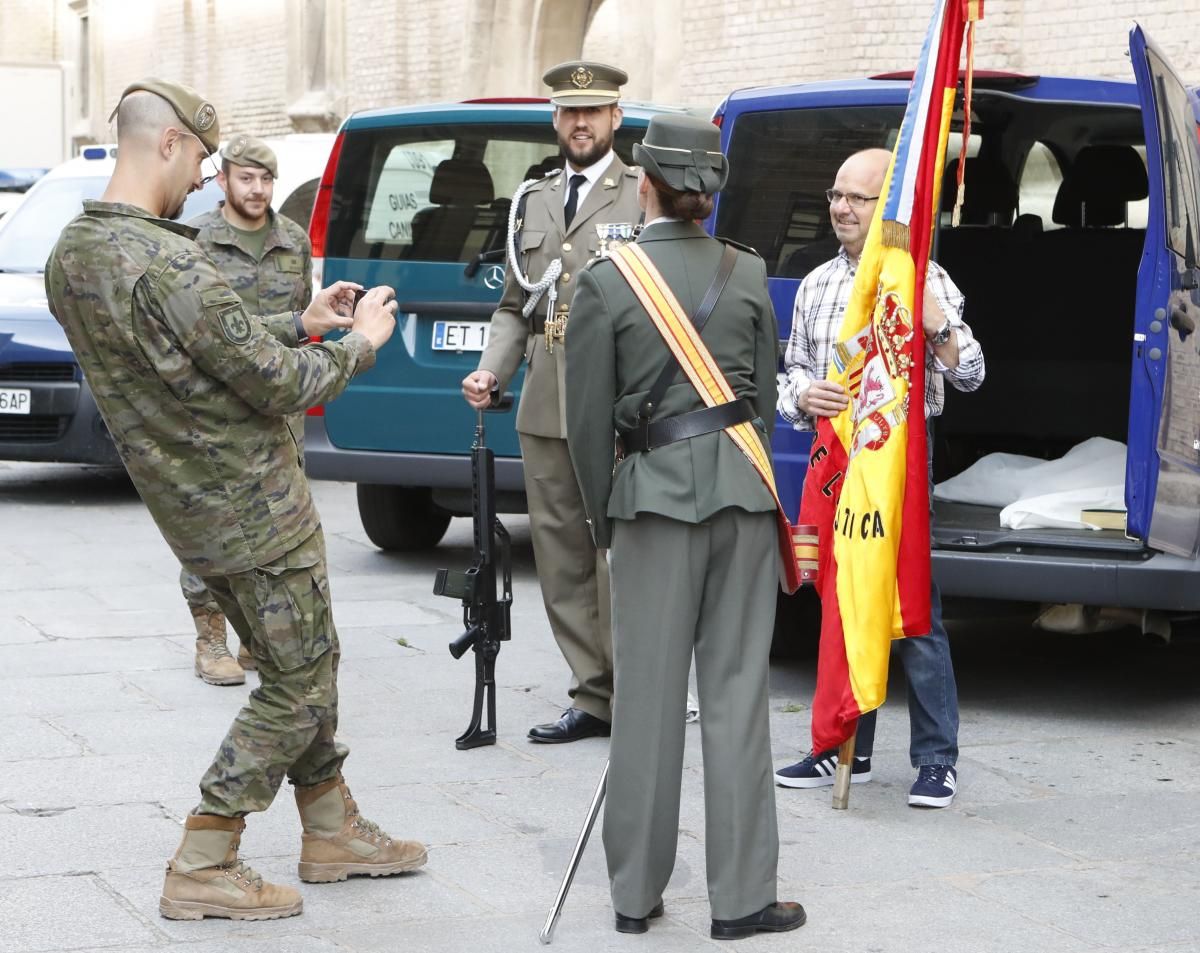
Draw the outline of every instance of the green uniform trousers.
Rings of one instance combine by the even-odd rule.
[[[592,540],[581,495],[565,440],[520,433],[531,534],[539,582],[552,632],[573,676],[568,692],[573,706],[607,722],[612,718],[613,667],[608,562]]]
[[[614,910],[629,917],[644,917],[661,898],[675,864],[685,727],[683,718],[691,659],[694,653],[699,691],[704,778],[707,877],[712,918],[735,920],[777,901],[778,838],[768,715],[768,664],[778,585],[775,515],[725,508],[698,526],[649,513],[615,522],[611,554],[616,687],[603,832]]]
[[[286,775],[296,785],[315,785],[336,776],[349,750],[337,741],[337,672],[340,650],[332,615],[322,530],[318,529],[309,539],[271,564],[247,572],[202,578],[242,642],[250,646],[257,665],[259,683],[235,719],[202,781],[199,812],[233,817],[268,808]]]

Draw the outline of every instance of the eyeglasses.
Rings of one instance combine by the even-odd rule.
[[[216,161],[211,154],[208,154],[207,147],[199,137],[189,131],[180,129],[180,134],[197,140],[205,150],[206,154],[202,160],[202,166],[204,161],[211,162],[216,168]],[[218,177],[220,171],[218,167],[214,172],[201,178],[200,188],[202,188]]]
[[[857,193],[846,193],[833,189],[827,189],[824,194],[830,205],[834,205],[840,200],[845,199],[850,208],[855,209],[862,209],[869,202],[877,200],[880,196],[868,196]]]

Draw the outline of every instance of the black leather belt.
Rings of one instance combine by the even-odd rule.
[[[640,451],[646,451],[695,436],[718,431],[754,419],[756,415],[755,407],[748,398],[741,398],[730,402],[654,421],[643,420],[636,429],[620,434],[625,454]]]
[[[545,332],[546,322],[547,318],[545,314],[535,314],[532,319],[531,325],[533,334],[542,336]],[[560,312],[565,316],[570,312]]]

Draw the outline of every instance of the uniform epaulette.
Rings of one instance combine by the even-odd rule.
[[[533,184],[528,187],[530,191],[539,189],[546,183],[550,181],[556,176],[562,173],[562,168],[556,168],[547,172],[540,178],[532,180]]]
[[[721,242],[747,252],[759,258],[762,257],[754,247],[744,244],[723,236],[714,236]]]
[[[589,270],[598,263],[610,260],[606,257],[593,257],[586,261],[581,270],[585,271]]]
[[[637,178],[641,167],[634,166],[626,167],[624,174],[629,177]]]

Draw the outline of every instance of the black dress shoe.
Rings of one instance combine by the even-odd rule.
[[[618,912],[615,916],[615,927],[617,932],[632,934],[642,934],[648,931],[650,919],[661,918],[665,912],[662,900],[644,917],[627,917]]]
[[[543,743],[560,743],[571,742],[590,737],[608,737],[612,731],[609,723],[577,708],[568,708],[557,722],[535,726],[528,731],[528,738],[532,741]]]
[[[806,915],[802,905],[794,902],[777,902],[766,907],[756,913],[733,920],[712,920],[710,935],[712,939],[727,940],[739,939],[751,936],[757,932],[784,932],[798,928],[806,922]]]

